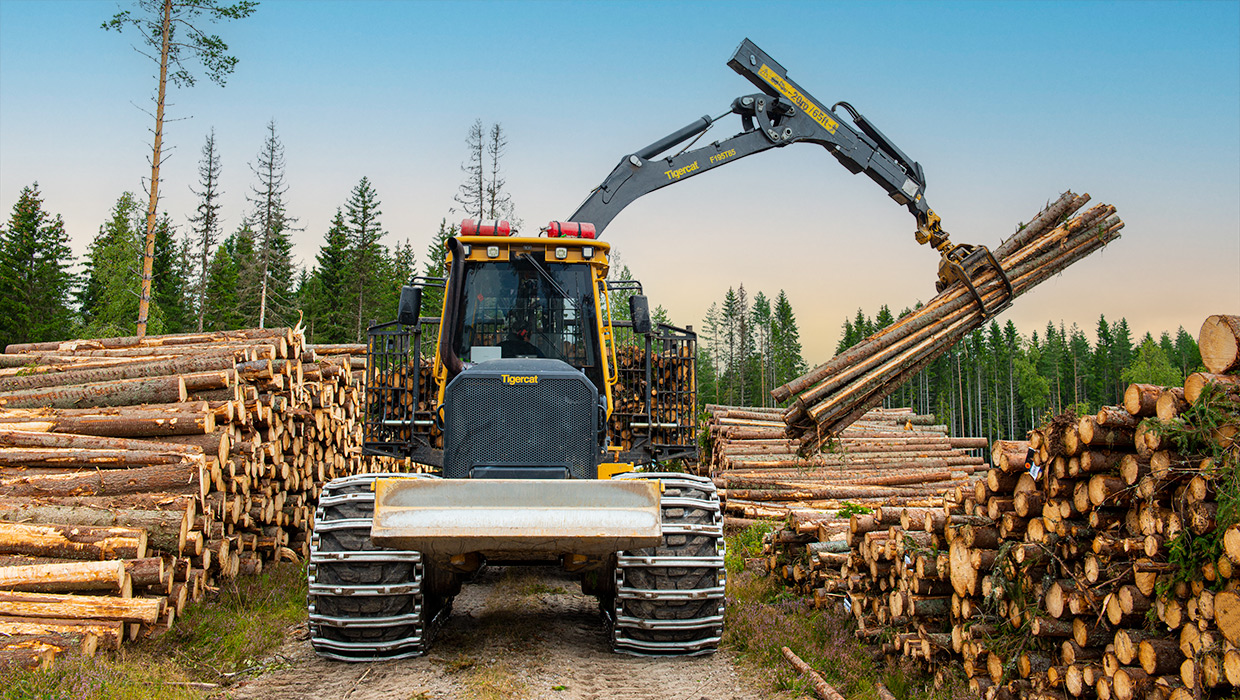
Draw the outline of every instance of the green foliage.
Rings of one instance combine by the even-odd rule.
[[[1125,383],[1137,383],[1152,384],[1160,386],[1175,386],[1182,385],[1184,378],[1177,367],[1173,366],[1166,352],[1149,337],[1142,340],[1133,363],[1122,370],[1121,375]]]
[[[0,225],[0,319],[0,349],[11,343],[58,340],[73,337],[76,326],[70,300],[77,281],[70,269],[74,260],[68,245],[69,239],[60,216],[53,217],[44,209],[38,183],[22,188],[7,225]]]
[[[873,509],[867,506],[846,501],[842,501],[841,506],[836,515],[837,518],[849,518],[854,515],[858,515],[871,513]]]
[[[170,5],[167,59],[170,81],[179,86],[193,86],[196,79],[188,60],[196,59],[201,63],[209,79],[223,87],[238,61],[227,53],[230,47],[217,35],[208,34],[200,29],[201,19],[213,23],[220,21],[245,18],[257,8],[258,3],[251,0],[242,0],[230,5],[222,5],[216,0],[173,0]],[[159,55],[163,42],[165,0],[139,0],[134,3],[136,11],[123,10],[101,25],[102,29],[122,32],[128,28],[137,31],[145,48]],[[145,55],[151,56],[146,51],[139,49]]]
[[[90,337],[103,337],[127,335],[133,332],[141,287],[143,222],[144,214],[132,193],[126,192],[120,196],[112,211],[111,218],[103,224],[87,252],[86,261],[86,282],[79,298],[83,320],[85,324],[84,334]],[[154,334],[163,332],[163,314],[156,299],[150,305],[147,333]]]
[[[805,372],[806,364],[802,356],[798,325],[790,302],[785,292],[781,289],[773,305],[762,291],[755,294],[751,303],[744,285],[728,290],[721,302],[713,303],[705,316],[699,336],[699,347],[708,352],[709,368],[698,366],[699,380],[703,375],[715,381],[713,385],[705,386],[699,381],[699,400],[702,404],[715,403],[737,405],[774,406],[770,391]]]

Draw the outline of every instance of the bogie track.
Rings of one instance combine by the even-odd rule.
[[[663,541],[659,546],[618,553],[616,558],[614,603],[611,607],[612,644],[614,651],[639,655],[694,655],[714,653],[720,641],[724,622],[725,550],[722,528],[722,513],[714,484],[709,479],[678,473],[636,473],[615,477],[660,481],[663,491],[661,504]]]
[[[419,552],[384,549],[372,545],[370,537],[374,504],[373,482],[377,478],[433,478],[422,474],[365,474],[336,479],[325,484],[316,513],[309,564],[309,620],[312,645],[320,656],[345,661],[366,661],[406,658],[424,653],[434,632],[450,612],[454,580],[429,568]]]

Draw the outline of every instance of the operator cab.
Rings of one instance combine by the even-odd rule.
[[[542,251],[536,253],[516,253],[504,262],[465,260],[456,318],[448,328],[453,349],[465,368],[491,360],[515,358],[544,358],[560,360],[584,372],[602,393],[603,385],[591,271],[588,265],[541,261]]]

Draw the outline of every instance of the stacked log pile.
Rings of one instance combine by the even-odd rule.
[[[772,391],[777,402],[793,401],[783,416],[790,437],[798,440],[801,454],[810,455],[936,359],[988,319],[970,291],[959,281],[952,283],[926,305],[800,377]],[[1068,191],[994,251],[994,256],[1010,281],[1013,299],[1118,237],[1123,224],[1110,205],[1099,205],[1076,217],[1071,216],[1089,201],[1088,195],[1077,196]],[[988,309],[999,305],[1009,296],[993,268],[977,275],[974,285]]]
[[[264,563],[307,556],[316,499],[325,480],[362,470],[360,408],[362,373],[352,349],[307,346],[299,330],[285,328],[12,345],[0,357],[0,634],[4,634],[0,663],[46,664],[60,652],[87,654],[169,628],[184,606],[231,576],[262,571]]]
[[[693,358],[689,344],[676,344],[668,348],[651,353],[650,401],[650,421],[655,442],[678,443],[695,423],[696,389]],[[633,449],[635,433],[632,423],[645,422],[647,381],[645,373],[646,348],[635,345],[622,345],[616,348],[616,358],[618,382],[613,391],[613,412],[608,426],[612,445],[618,445],[625,451]]]
[[[1211,317],[1200,338],[1207,372],[1190,376],[1183,387],[1128,386],[1123,407],[1103,407],[1095,416],[1061,416],[1031,433],[1029,442],[997,442],[992,452],[994,466],[974,488],[949,494],[937,509],[881,509],[851,516],[838,575],[828,569],[842,554],[821,546],[805,528],[772,537],[806,551],[797,584],[825,602],[842,593],[864,639],[885,638],[883,652],[920,659],[936,669],[960,663],[979,698],[1151,698],[1179,700],[1230,697],[1240,685],[1240,523],[1236,522],[1240,496],[1238,435],[1240,431],[1240,326],[1235,317]],[[779,570],[797,577],[796,563]],[[1218,344],[1206,335],[1218,330]]]
[[[926,505],[949,489],[971,483],[972,474],[985,468],[985,459],[969,452],[987,447],[986,438],[951,438],[944,425],[936,425],[933,416],[915,414],[910,408],[872,410],[840,434],[829,450],[806,458],[797,454],[797,443],[785,436],[780,409],[709,405],[708,454],[701,460],[719,488],[726,512],[738,518],[785,517],[792,509],[837,510],[847,502],[863,505]]]

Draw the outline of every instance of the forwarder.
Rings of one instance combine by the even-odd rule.
[[[597,237],[622,208],[644,194],[764,150],[801,142],[823,145],[852,173],[865,173],[917,218],[916,239],[940,251],[939,287],[960,280],[972,290],[971,278],[986,266],[1003,273],[986,247],[952,244],[924,199],[924,171],[846,102],[828,108],[800,88],[773,59],[745,39],[728,64],[762,91],[735,99],[725,115],[703,118],[624,158],[567,221],[551,222],[534,237],[514,236],[507,222],[463,221],[460,235],[448,241],[446,280],[418,278],[402,291],[397,321],[370,327],[365,452],[412,460],[433,467],[432,473],[360,475],[333,480],[324,487],[316,516],[310,563],[310,622],[313,646],[322,656],[349,661],[400,658],[423,653],[464,580],[485,565],[553,564],[580,575],[584,592],[598,596],[615,651],[637,654],[698,654],[714,652],[722,636],[725,580],[722,514],[711,479],[657,469],[662,463],[695,456],[694,336],[691,329],[651,323],[648,303],[637,283],[607,282],[609,245]],[[741,116],[742,132],[696,149],[670,150],[702,133],[728,113]],[[617,334],[640,337],[646,365],[626,380],[617,360]],[[631,445],[624,450],[611,418],[618,416],[618,386],[642,392],[640,411],[623,417]],[[675,389],[652,391],[653,364],[688,363]],[[443,289],[439,319],[419,316],[425,286]],[[616,291],[632,292],[627,324],[615,320],[608,301]],[[423,336],[434,347],[428,377],[422,372]]]

